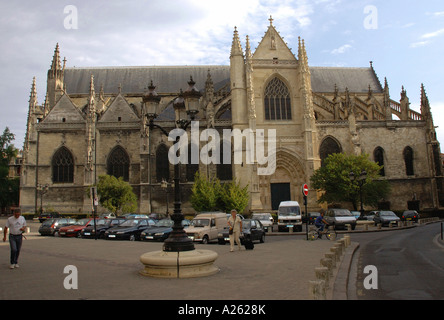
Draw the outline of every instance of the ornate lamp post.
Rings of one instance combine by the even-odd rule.
[[[174,221],[173,230],[165,241],[163,250],[169,252],[177,252],[194,250],[194,246],[193,242],[187,235],[182,226],[182,221],[184,218],[181,208],[180,163],[174,164],[174,212],[170,218]],[[191,124],[199,110],[199,101],[201,94],[196,88],[192,76],[188,83],[189,87],[186,91],[182,93],[174,100],[173,104],[175,112],[176,126],[184,130]],[[168,132],[159,125],[154,123],[154,119],[158,116],[158,107],[161,99],[155,91],[155,87],[151,81],[148,92],[144,95],[143,100],[145,107],[146,116],[149,121],[149,128],[151,132],[154,128],[158,128],[168,137]],[[179,141],[179,135],[176,139],[177,144]]]
[[[363,199],[362,188],[367,178],[367,172],[364,170],[363,169],[359,176],[357,178],[352,170],[349,175],[350,180],[352,183],[356,180],[359,187],[360,201],[360,213],[362,217],[364,212],[363,203]]]

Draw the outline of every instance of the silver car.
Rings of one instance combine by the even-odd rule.
[[[256,219],[260,221],[262,224],[266,232],[268,232],[269,227],[271,229],[273,225],[273,219],[271,214],[269,213],[253,213],[252,215],[252,219]]]
[[[326,213],[325,214],[324,219],[331,225],[333,225],[335,229],[339,229],[340,228],[346,229],[347,225],[351,225],[352,230],[354,230],[356,226],[357,221],[356,219],[351,213],[348,209],[338,209],[334,208],[332,209],[328,209]]]
[[[394,224],[401,220],[400,219],[393,211],[377,211],[375,215],[373,220],[375,223],[375,225],[380,224],[383,226],[388,226],[393,223]]]

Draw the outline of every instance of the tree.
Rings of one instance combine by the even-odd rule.
[[[390,186],[386,180],[377,180],[380,178],[379,173],[382,167],[370,160],[367,154],[357,155],[347,155],[343,153],[337,153],[329,155],[325,160],[322,167],[315,171],[311,179],[313,188],[323,193],[318,201],[330,203],[339,202],[351,202],[356,211],[360,200],[360,192],[362,192],[363,204],[374,206],[382,199],[388,195],[390,191]],[[360,186],[357,180],[351,181],[350,176],[350,172],[354,172],[358,176],[364,169],[367,174],[366,178]]]
[[[207,177],[196,172],[194,184],[192,188],[192,194],[190,200],[193,207],[197,212],[222,210],[220,211],[228,212],[234,209],[240,213],[244,211],[249,202],[249,198],[248,185],[242,188],[239,183],[235,183],[234,181],[228,182],[222,185],[217,178],[208,179]]]
[[[97,187],[97,192],[99,196],[100,200],[99,201],[102,206],[113,212],[117,215],[119,211],[123,213],[133,212],[137,210],[137,198],[132,189],[129,183],[125,182],[122,177],[117,178],[114,176],[108,175],[99,176],[99,181]]]
[[[18,151],[11,142],[15,139],[13,132],[12,134],[7,126],[0,137],[0,208],[6,207],[14,203],[18,202],[19,184],[19,179],[15,178],[13,179],[9,178],[9,164],[11,160],[17,156]]]
[[[192,193],[190,201],[194,209],[198,212],[209,211],[213,211],[218,209],[218,200],[220,196],[220,191],[221,187],[219,179],[214,178],[209,180],[198,172],[196,172],[194,182],[192,189]]]
[[[226,213],[233,209],[237,210],[238,213],[242,213],[248,205],[249,201],[249,196],[248,185],[242,188],[240,185],[240,182],[231,181],[224,184],[221,189],[221,193],[220,198],[223,205],[223,209]]]

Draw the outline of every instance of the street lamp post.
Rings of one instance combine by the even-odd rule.
[[[367,172],[364,170],[362,170],[362,171],[359,176],[360,177],[356,177],[354,172],[352,171],[350,172],[349,177],[351,182],[357,181],[358,187],[359,187],[360,201],[360,214],[362,218],[364,212],[363,203],[363,197],[362,188],[367,178]]]
[[[184,218],[181,208],[180,163],[174,164],[174,212],[170,218],[174,221],[173,230],[164,242],[163,250],[169,252],[177,252],[194,250],[194,246],[193,242],[187,235],[182,226],[182,221]],[[176,126],[184,130],[191,124],[199,110],[199,101],[201,94],[195,87],[195,83],[191,77],[188,83],[189,87],[186,91],[182,93],[174,100],[173,105],[175,112]],[[151,132],[155,128],[160,129],[163,134],[167,136],[169,135],[167,131],[159,125],[154,123],[154,119],[158,116],[158,108],[161,98],[155,91],[155,87],[152,81],[147,91],[143,98],[143,102],[145,106],[146,117],[149,121],[149,128]],[[176,136],[176,145],[179,141],[180,137]]]
[[[161,184],[161,189],[162,187],[165,191],[166,195],[166,216],[169,217],[169,208],[168,191],[168,182],[164,179],[162,179]]]
[[[38,184],[37,187],[37,189],[40,194],[40,213],[43,213],[43,195],[47,193],[49,189],[49,185],[48,184],[42,185],[43,184]]]

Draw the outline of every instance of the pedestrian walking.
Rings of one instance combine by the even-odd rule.
[[[23,234],[26,229],[26,221],[19,211],[15,211],[13,215],[7,219],[5,227],[4,232],[3,242],[5,242],[7,233],[9,228],[10,255],[10,269],[18,268],[19,267],[18,263],[18,259],[20,252],[22,244]]]
[[[235,241],[238,246],[239,250],[241,250],[240,233],[241,235],[242,227],[242,222],[241,218],[237,215],[237,211],[235,209],[231,210],[231,215],[229,219],[228,220],[229,229],[230,247],[230,252],[234,252],[234,243]]]

